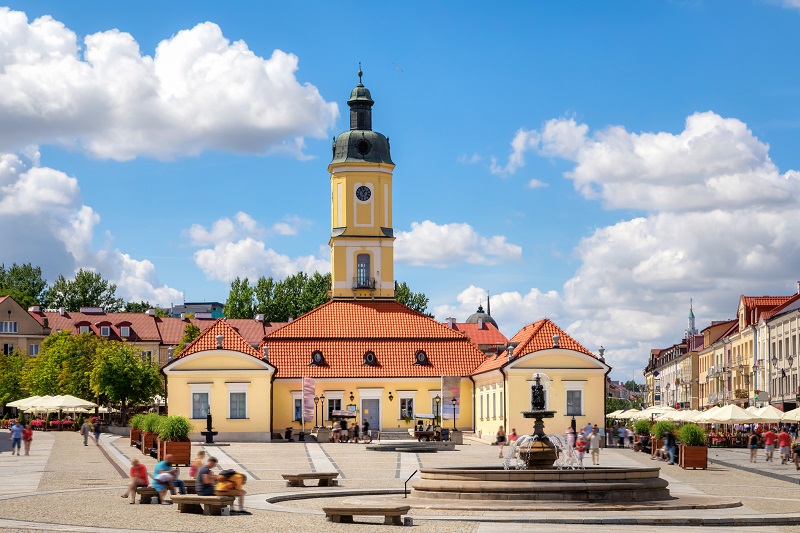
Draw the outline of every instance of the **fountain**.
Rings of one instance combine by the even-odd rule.
[[[531,410],[521,412],[525,418],[534,418],[533,434],[520,437],[512,449],[517,457],[517,468],[511,468],[508,458],[504,467],[420,468],[420,479],[412,483],[412,498],[447,500],[474,500],[531,501],[633,502],[651,502],[671,499],[667,481],[659,477],[660,467],[594,467],[584,468],[574,460],[562,461],[559,457],[564,440],[544,432],[544,419],[553,418],[555,411],[546,410],[544,393],[540,374],[535,374],[532,389]]]

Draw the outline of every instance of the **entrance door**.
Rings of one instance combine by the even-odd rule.
[[[372,430],[380,430],[380,399],[362,399],[362,418],[367,420]],[[359,421],[360,424],[363,421]]]

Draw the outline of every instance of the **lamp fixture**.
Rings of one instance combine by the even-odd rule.
[[[388,395],[388,398],[390,402],[393,401],[394,397],[392,394],[391,390]]]
[[[435,403],[438,405],[441,401],[441,397],[437,394],[434,399]]]
[[[772,359],[772,363],[773,367],[777,367],[777,365],[778,361],[777,356],[774,355]]]
[[[314,398],[314,402],[315,406],[318,405],[318,404],[320,400],[319,396],[315,396]]]
[[[451,400],[451,401],[454,407],[457,403],[457,400],[454,396]]]
[[[744,366],[743,364],[739,364],[738,366],[739,370],[739,372],[741,375],[744,371]]]
[[[790,354],[787,358],[787,362],[789,367],[791,368],[794,360],[792,356]]]
[[[349,398],[351,402],[353,402],[355,397],[354,396],[353,392],[351,390]]]

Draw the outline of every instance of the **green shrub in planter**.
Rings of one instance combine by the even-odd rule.
[[[683,425],[678,431],[678,436],[682,444],[688,446],[706,446],[706,433],[698,424],[689,423]]]
[[[141,431],[143,428],[145,414],[134,414],[130,419],[130,426],[134,429]]]
[[[634,425],[634,430],[636,434],[645,435],[649,435],[652,428],[652,422],[648,419],[643,419],[641,420],[637,420]]]
[[[144,417],[142,421],[142,430],[146,432],[156,434],[159,432],[159,428],[164,418],[159,415],[155,413],[147,413]]]
[[[163,419],[159,426],[159,439],[162,441],[189,441],[189,435],[193,428],[193,426],[189,419],[180,415],[172,415]]]
[[[653,427],[653,433],[655,438],[659,440],[664,439],[664,434],[668,431],[675,433],[675,426],[672,422],[668,421],[657,421]]]

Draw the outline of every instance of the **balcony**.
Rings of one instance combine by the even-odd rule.
[[[744,389],[736,389],[734,395],[735,393],[735,398],[740,399],[747,399],[749,396],[749,391]]]
[[[375,278],[353,277],[352,288],[355,290],[360,289],[375,290],[376,284]]]

